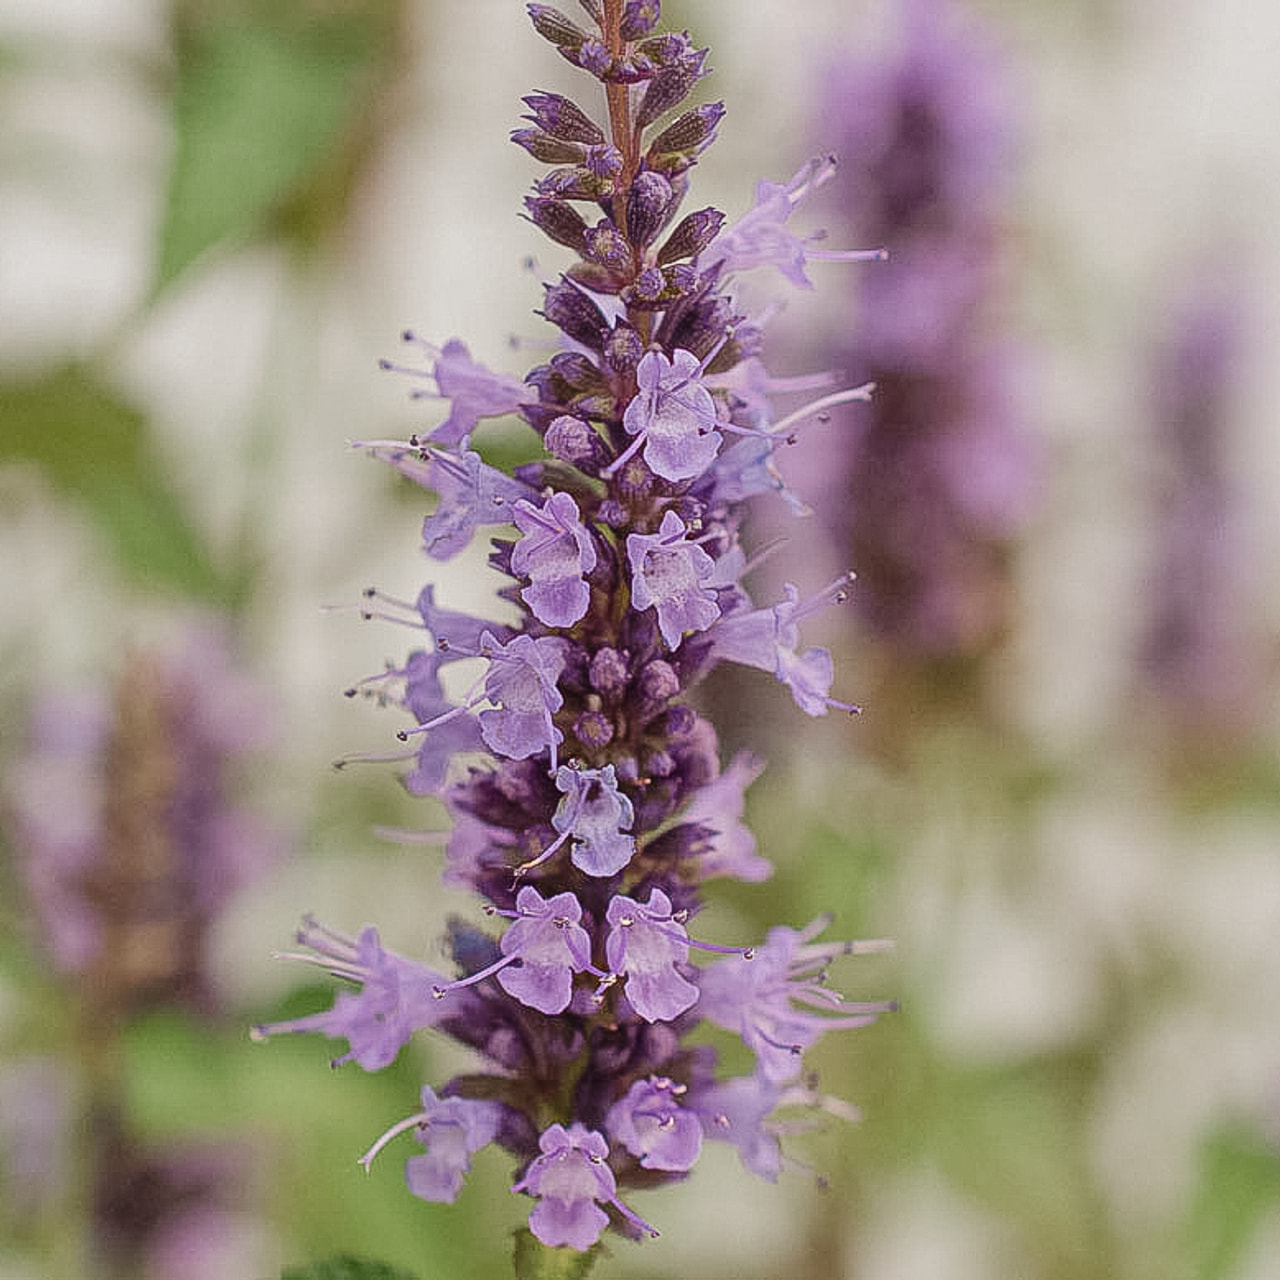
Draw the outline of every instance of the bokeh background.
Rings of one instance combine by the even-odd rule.
[[[1276,669],[1280,614],[1280,13],[1266,0],[992,0],[967,5],[880,0],[689,0],[663,8],[713,51],[702,97],[728,103],[720,140],[694,171],[694,202],[741,214],[758,178],[786,179],[812,153],[839,152],[841,173],[796,219],[837,246],[887,244],[888,267],[813,262],[811,294],[763,276],[751,286],[787,304],[772,323],[772,372],[872,374],[891,397],[808,430],[784,465],[817,514],[800,524],[762,503],[757,543],[786,534],[774,567],[812,590],[849,562],[862,574],[853,605],[821,622],[858,720],[807,721],[766,678],[709,685],[727,753],[749,743],[771,760],[747,810],[776,878],[716,895],[706,931],[734,939],[834,910],[841,936],[893,936],[893,955],[850,962],[834,977],[848,995],[900,997],[901,1014],[814,1051],[823,1090],[859,1106],[863,1120],[792,1138],[793,1167],[771,1188],[712,1151],[691,1180],[637,1206],[664,1234],[642,1247],[615,1245],[597,1275],[878,1280],[1269,1280],[1280,1273],[1280,774]],[[417,544],[423,497],[347,446],[435,422],[407,378],[377,371],[406,326],[513,374],[537,361],[539,282],[562,264],[518,212],[537,167],[505,139],[533,88],[588,93],[509,0],[7,0],[0,13],[0,764],[5,771],[0,956],[0,1278],[115,1280],[101,1247],[103,1162],[132,1276],[259,1277],[339,1251],[382,1257],[427,1279],[500,1276],[520,1209],[503,1156],[484,1153],[457,1207],[422,1204],[406,1193],[394,1151],[365,1176],[355,1158],[450,1068],[448,1047],[428,1040],[385,1072],[331,1071],[322,1039],[250,1044],[248,1025],[321,1007],[329,997],[304,969],[274,960],[304,910],[348,931],[376,921],[390,947],[436,959],[447,914],[467,908],[438,886],[440,850],[378,840],[375,826],[441,826],[384,765],[332,771],[335,757],[394,746],[395,716],[341,692],[408,648],[408,633],[359,617],[364,586],[412,599],[429,571]],[[160,688],[159,659],[193,632],[214,625],[230,636],[244,678],[233,719],[253,731],[227,785],[273,835],[202,930],[199,983],[102,1013],[101,989],[60,965],[31,893],[32,819],[69,821],[99,780],[66,763],[82,712]],[[492,586],[480,557],[431,568],[452,607],[482,608]],[[528,448],[527,435],[495,429],[484,439],[496,457]],[[99,1132],[107,1076],[116,1149]]]

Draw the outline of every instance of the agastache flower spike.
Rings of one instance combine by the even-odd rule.
[[[693,683],[723,660],[761,669],[783,683],[809,716],[851,706],[831,697],[835,665],[826,649],[800,647],[801,622],[846,595],[848,575],[811,596],[789,584],[780,602],[758,608],[742,581],[755,564],[742,531],[747,499],[786,492],[772,459],[802,425],[871,395],[869,386],[842,387],[827,373],[771,378],[758,357],[771,308],[745,318],[724,288],[737,272],[770,263],[803,286],[810,259],[877,256],[820,252],[786,228],[788,217],[831,176],[829,162],[810,163],[788,184],[761,183],[755,209],[728,229],[716,208],[679,216],[691,169],[716,132],[724,107],[686,105],[707,60],[687,36],[657,31],[657,0],[582,0],[584,24],[543,3],[528,6],[535,30],[598,84],[604,117],[552,92],[530,93],[516,143],[545,170],[524,205],[530,221],[576,260],[544,285],[541,315],[559,331],[555,351],[519,381],[482,369],[456,339],[436,354],[432,374],[449,416],[422,437],[361,446],[439,497],[422,528],[428,556],[441,561],[464,551],[478,531],[497,528],[489,558],[509,620],[502,624],[439,607],[429,584],[412,604],[372,591],[360,612],[411,627],[426,639],[407,659],[352,687],[409,712],[407,788],[438,797],[453,827],[423,832],[419,843],[445,843],[444,884],[473,895],[490,928],[450,921],[451,974],[437,973],[386,951],[371,928],[354,940],[309,925],[305,939],[334,974],[357,984],[326,1013],[260,1027],[258,1035],[312,1030],[349,1039],[348,1060],[378,1070],[421,1028],[452,1037],[477,1060],[372,1144],[364,1163],[411,1130],[426,1150],[407,1160],[409,1190],[426,1200],[453,1201],[477,1152],[498,1145],[517,1161],[513,1192],[533,1200],[517,1256],[549,1246],[591,1253],[607,1227],[635,1239],[657,1232],[627,1206],[618,1190],[686,1178],[709,1138],[733,1142],[750,1170],[774,1180],[788,1161],[782,1145],[797,1126],[772,1116],[779,1105],[848,1116],[849,1107],[815,1093],[801,1057],[824,1032],[870,1023],[888,1003],[845,1004],[822,983],[830,961],[880,944],[816,943],[817,930],[772,929],[763,950],[706,943],[688,933],[708,882],[723,875],[758,883],[772,872],[743,819],[745,790],[764,766],[748,751],[721,769],[715,729],[689,701]],[[542,439],[547,455],[506,474],[469,445],[477,420],[515,410]],[[717,1073],[715,1048],[684,1039],[706,1022],[739,1036],[758,1060],[753,1075]],[[444,668],[466,658],[484,667],[460,694]],[[819,397],[792,412],[774,413],[773,397],[799,391]],[[698,950],[728,958],[694,963]]]

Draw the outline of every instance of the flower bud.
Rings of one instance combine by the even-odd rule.
[[[575,50],[581,47],[588,39],[588,35],[574,24],[560,11],[549,5],[538,3],[528,3],[527,9],[535,30],[546,39],[559,47]]]
[[[585,252],[587,224],[578,212],[566,201],[540,196],[526,197],[525,204],[533,223],[552,240],[579,253]]]
[[[639,250],[647,247],[659,233],[674,205],[673,191],[670,183],[659,174],[644,170],[636,176],[627,194],[626,217],[627,233],[632,245]]]
[[[605,135],[597,125],[571,100],[561,95],[552,93],[539,93],[527,96],[522,101],[531,108],[531,114],[525,117],[541,129],[561,140],[589,145],[598,145],[605,142]]]
[[[724,214],[710,207],[689,214],[679,223],[657,253],[656,262],[660,267],[686,258],[694,257],[710,243],[719,231],[724,221]]]

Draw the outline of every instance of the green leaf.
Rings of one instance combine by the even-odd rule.
[[[589,1251],[581,1252],[568,1247],[552,1247],[542,1244],[528,1228],[522,1228],[514,1234],[514,1259],[516,1280],[583,1280],[599,1258],[605,1254],[604,1246],[597,1242]]]
[[[284,1270],[279,1280],[417,1280],[411,1272],[383,1263],[342,1255],[327,1260]]]
[[[101,530],[120,567],[133,578],[150,586],[208,598],[222,594],[225,589],[195,529],[190,525],[157,460],[141,414],[81,366],[68,366],[35,381],[0,385],[0,462],[27,462],[41,466],[55,490],[82,503]]]
[[[368,115],[377,99],[378,70],[390,64],[390,8],[380,0],[346,5],[347,11],[323,15],[276,1],[270,4],[210,8],[180,34],[174,103],[176,140],[154,288],[159,292],[209,249],[226,242],[242,242],[262,233],[300,191],[336,165],[352,140],[362,109]],[[324,190],[324,201],[332,206],[332,191]]]
[[[1280,1151],[1252,1128],[1242,1124],[1230,1124],[1204,1141],[1200,1156],[1200,1187],[1189,1217],[1187,1231],[1197,1280],[1220,1280],[1233,1274],[1244,1256],[1252,1236],[1268,1213],[1280,1202]]]

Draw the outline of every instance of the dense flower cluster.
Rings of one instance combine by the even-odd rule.
[[[529,1225],[542,1244],[589,1250],[607,1225],[632,1236],[654,1232],[622,1199],[622,1189],[686,1177],[708,1139],[734,1143],[748,1169],[773,1180],[783,1165],[774,1110],[792,1105],[843,1110],[802,1078],[802,1055],[825,1031],[870,1023],[888,1003],[846,1003],[824,981],[835,958],[882,944],[815,941],[828,922],[773,929],[758,948],[710,946],[691,932],[706,880],[722,875],[758,882],[771,872],[741,820],[745,791],[762,766],[744,754],[722,771],[714,728],[686,700],[691,686],[721,661],[770,671],[809,716],[854,708],[833,696],[830,653],[801,644],[803,619],[846,596],[849,574],[806,599],[791,585],[774,604],[756,605],[741,582],[749,567],[738,536],[746,498],[782,490],[773,457],[803,422],[844,401],[867,399],[868,387],[837,391],[774,422],[759,357],[761,324],[736,312],[731,283],[740,271],[770,265],[804,283],[807,246],[787,222],[829,165],[815,161],[787,184],[760,183],[754,208],[733,227],[712,207],[677,216],[691,168],[724,114],[718,102],[677,111],[706,71],[706,53],[683,34],[657,32],[657,0],[583,0],[589,27],[542,3],[527,6],[537,32],[604,87],[607,127],[559,93],[532,93],[517,143],[551,168],[525,202],[532,222],[578,258],[545,292],[541,313],[561,332],[559,351],[519,382],[483,369],[459,341],[423,349],[450,414],[442,425],[408,442],[366,442],[363,447],[439,497],[422,530],[427,555],[442,561],[463,550],[478,529],[496,529],[489,562],[510,581],[501,594],[520,611],[510,627],[440,608],[429,585],[411,606],[369,593],[368,613],[391,613],[422,628],[424,647],[364,686],[409,711],[410,791],[439,797],[452,817],[445,882],[479,896],[501,936],[454,922],[452,975],[385,950],[374,928],[349,938],[309,920],[299,936],[307,956],[353,984],[327,1012],[257,1029],[260,1035],[313,1030],[348,1041],[347,1058],[372,1071],[389,1063],[416,1030],[432,1026],[477,1051],[480,1069],[422,1093],[422,1108],[375,1142],[365,1161],[406,1130],[426,1149],[407,1163],[409,1188],[428,1200],[453,1201],[476,1151],[495,1142],[521,1162],[513,1191],[535,1198]],[[469,439],[478,419],[516,412],[542,436],[548,458],[506,474],[486,464]],[[757,1058],[754,1074],[717,1080],[715,1050],[685,1040],[702,1020],[740,1036]],[[481,660],[483,672],[457,700],[445,696],[441,670],[461,659]]]

